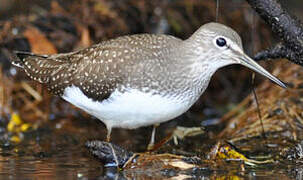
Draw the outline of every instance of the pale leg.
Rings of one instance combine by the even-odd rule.
[[[156,128],[161,124],[155,124],[154,123],[153,128],[150,141],[147,147],[147,151],[148,149],[149,151],[153,149],[154,148],[155,138]]]
[[[111,131],[112,129],[111,128],[107,128],[107,132],[106,141],[109,142],[110,142],[111,136]]]

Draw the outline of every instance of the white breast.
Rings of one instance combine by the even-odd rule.
[[[180,115],[189,109],[194,102],[194,100],[190,100],[186,102],[158,95],[153,95],[150,93],[144,93],[134,89],[129,89],[124,93],[116,91],[112,93],[110,97],[102,102],[94,101],[86,96],[78,87],[72,86],[65,89],[63,99],[69,102],[82,109],[88,113],[96,117],[102,121],[108,128],[117,127],[126,128],[131,129],[163,122],[170,120]]]

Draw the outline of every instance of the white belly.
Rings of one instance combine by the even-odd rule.
[[[130,89],[123,94],[117,91],[113,92],[111,96],[107,99],[101,102],[94,101],[83,94],[83,93],[78,87],[72,86],[65,89],[63,99],[69,102],[82,109],[88,113],[96,117],[102,121],[109,128],[118,127],[131,129],[163,122],[170,120],[182,114],[187,111],[194,102],[183,102],[179,100],[163,97],[159,95],[153,95],[150,93],[144,93],[134,89]]]

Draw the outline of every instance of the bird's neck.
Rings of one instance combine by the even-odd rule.
[[[193,46],[190,42],[184,41],[180,43],[178,48],[174,49],[171,58],[176,59],[171,61],[169,68],[171,68],[170,72],[174,72],[170,75],[175,79],[177,89],[182,91],[186,94],[190,94],[195,100],[204,92],[207,87],[212,76],[215,73],[216,69],[211,66],[208,61],[201,61],[201,55],[203,55],[203,49],[197,46]]]

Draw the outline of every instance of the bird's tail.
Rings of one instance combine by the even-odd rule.
[[[42,55],[38,55],[31,52],[18,51],[14,51],[14,52],[16,56],[17,57],[13,59],[12,64],[15,66],[22,68],[24,68],[24,63],[27,58],[31,56],[34,57],[42,57],[40,58],[46,57]]]
[[[50,56],[46,55],[39,55],[29,52],[25,52],[15,51],[16,56],[17,56],[12,62],[12,64],[18,67],[23,68],[27,75],[32,79],[37,81],[41,83],[48,83],[50,78],[54,75],[60,72],[64,66],[65,66],[66,62],[62,61],[62,59],[54,57],[51,54]]]

